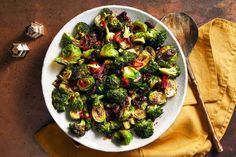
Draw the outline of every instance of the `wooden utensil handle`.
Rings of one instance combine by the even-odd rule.
[[[198,84],[195,77],[189,61],[187,57],[186,60],[188,72],[189,77],[192,84],[191,88],[192,88],[193,93],[196,99],[198,104],[199,104],[206,119],[210,133],[210,135],[212,139],[213,144],[217,151],[218,152],[222,152],[223,150],[223,148],[221,144],[216,135],[215,131],[211,122],[205,106],[204,103],[203,99],[201,95],[200,90],[198,86]]]

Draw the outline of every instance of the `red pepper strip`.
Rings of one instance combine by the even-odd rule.
[[[134,68],[138,68],[143,66],[143,63],[142,62],[137,60],[134,60],[129,63],[128,64],[128,65],[133,67]]]
[[[129,80],[123,77],[122,79],[122,83],[124,86],[128,86],[129,84]]]
[[[101,27],[104,28],[106,27],[106,23],[103,19],[100,24]]]
[[[124,38],[122,38],[121,34],[122,36],[122,31],[118,31],[120,32],[116,32],[113,38],[116,42],[120,43],[120,42],[124,41]]]
[[[91,61],[90,64],[99,64],[97,62],[93,61]]]
[[[104,70],[105,66],[105,64],[101,65],[103,66],[99,66],[99,68],[95,68],[91,67],[89,69],[92,74],[102,74]],[[99,63],[93,62],[90,63],[93,64],[97,64]]]
[[[86,119],[87,119],[92,117],[90,115],[86,115],[84,112],[80,112],[80,117]]]
[[[165,90],[168,86],[168,76],[167,75],[163,75],[162,80],[162,85]]]

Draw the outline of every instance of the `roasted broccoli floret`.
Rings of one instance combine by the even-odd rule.
[[[106,17],[112,15],[113,12],[111,12],[113,11],[108,8],[104,8],[104,10],[103,8],[100,14],[101,16]]]
[[[149,107],[148,105],[146,109],[147,117],[148,118],[149,118],[153,120],[154,120],[158,117],[163,113],[163,110],[161,106],[157,105],[149,105]]]
[[[151,59],[147,65],[141,69],[140,68],[140,72],[145,73],[158,74],[159,70],[159,66],[157,62],[153,59]]]
[[[114,32],[121,29],[122,25],[122,23],[114,16],[109,16],[107,22],[108,22],[108,26],[110,30]]]
[[[126,65],[131,61],[135,59],[136,59],[136,55],[133,53],[127,51],[123,51],[122,55],[118,57],[115,58],[114,63],[117,67],[121,67]]]
[[[52,103],[54,107],[58,112],[62,112],[65,111],[66,107],[67,106],[68,106],[69,95],[66,93],[62,92],[59,90],[55,88],[52,93]]]
[[[111,89],[114,89],[119,88],[120,84],[120,79],[114,74],[110,75],[106,78],[106,86]]]
[[[170,45],[167,45],[159,49],[158,54],[157,52],[157,57],[158,63],[159,65],[165,67],[169,67],[174,63],[176,63],[178,55],[178,51],[174,46]]]
[[[117,130],[121,127],[121,124],[117,121],[111,121],[107,122],[99,123],[95,126],[95,128],[99,133],[105,134],[104,135],[109,137]]]
[[[113,44],[111,43],[107,43],[109,44],[105,44],[102,48],[100,54],[101,57],[118,57],[119,56],[119,52],[115,49]]]
[[[78,58],[79,60],[81,56],[81,52],[80,48],[72,44],[68,44],[67,46],[63,48],[61,53],[60,56],[59,55],[56,59],[56,63],[57,62],[61,64],[67,65],[70,64],[74,64],[78,62]]]
[[[115,89],[111,89],[106,92],[106,99],[112,102],[120,104],[124,102],[127,96],[127,90],[123,88],[119,88]]]
[[[71,123],[69,124],[69,128],[70,132],[80,137],[84,136],[86,131],[86,124],[85,120],[81,119],[79,123],[77,122]]]
[[[152,120],[150,119],[143,119],[145,120],[141,120],[141,121],[136,123],[134,129],[135,134],[139,137],[142,138],[148,138],[153,135],[154,131],[154,124]]]
[[[162,27],[160,26],[149,30],[146,34],[146,41],[145,45],[153,47],[155,49],[161,46],[165,41],[167,37],[167,33],[165,29]]]
[[[81,64],[79,67],[75,68],[74,69],[73,74],[76,79],[79,78],[83,78],[89,76],[90,74],[89,68],[87,64]]]
[[[112,140],[116,143],[120,145],[127,145],[133,140],[133,136],[131,132],[128,130],[120,130],[116,132],[115,132],[112,137]]]
[[[87,91],[91,89],[93,87],[95,83],[95,79],[91,76],[86,76],[88,77],[84,77],[80,79],[77,81],[77,85],[81,91]]]
[[[79,45],[79,40],[78,40],[73,37],[68,33],[64,33],[61,40],[61,46],[64,47],[65,47],[70,44]]]
[[[88,34],[90,32],[90,28],[89,25],[84,22],[79,22],[76,26],[76,34],[75,38],[80,39],[84,36],[86,35],[84,34]]]
[[[83,106],[83,102],[80,97],[80,94],[77,92],[75,92],[70,99],[69,104],[72,109],[77,110],[82,110]]]
[[[179,66],[175,65],[176,66],[173,66],[169,68],[159,68],[160,72],[167,75],[172,78],[175,78],[179,76],[181,72],[180,73],[180,69]]]

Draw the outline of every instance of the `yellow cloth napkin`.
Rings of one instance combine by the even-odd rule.
[[[199,30],[199,39],[190,57],[190,61],[191,63],[202,93],[211,120],[218,136],[221,139],[225,132],[235,107],[236,99],[236,65],[233,63],[236,63],[236,24],[222,19],[215,19],[202,26]],[[146,146],[132,151],[117,153],[105,153],[87,148],[81,145],[77,147],[75,145],[69,137],[63,133],[55,123],[52,123],[42,129],[36,133],[35,137],[37,141],[48,154],[49,156],[64,157],[70,157],[74,156],[83,157],[91,156],[102,157],[120,156],[127,157],[136,157],[140,156],[147,157],[153,157],[190,156],[204,156],[211,148],[211,143],[208,137],[207,129],[199,107],[196,103],[196,101],[192,94],[191,90],[188,86],[188,90],[185,104],[173,125],[157,140]]]

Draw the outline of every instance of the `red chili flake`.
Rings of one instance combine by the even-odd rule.
[[[168,86],[168,76],[167,75],[163,75],[162,80],[162,85],[165,90]]]
[[[118,31],[120,32],[116,32],[113,38],[113,39],[119,43],[125,40],[122,36],[122,31]]]
[[[129,80],[123,77],[122,79],[122,83],[124,86],[128,86],[129,84]]]
[[[106,23],[103,19],[100,24],[101,27],[104,28],[105,28],[107,24]]]

